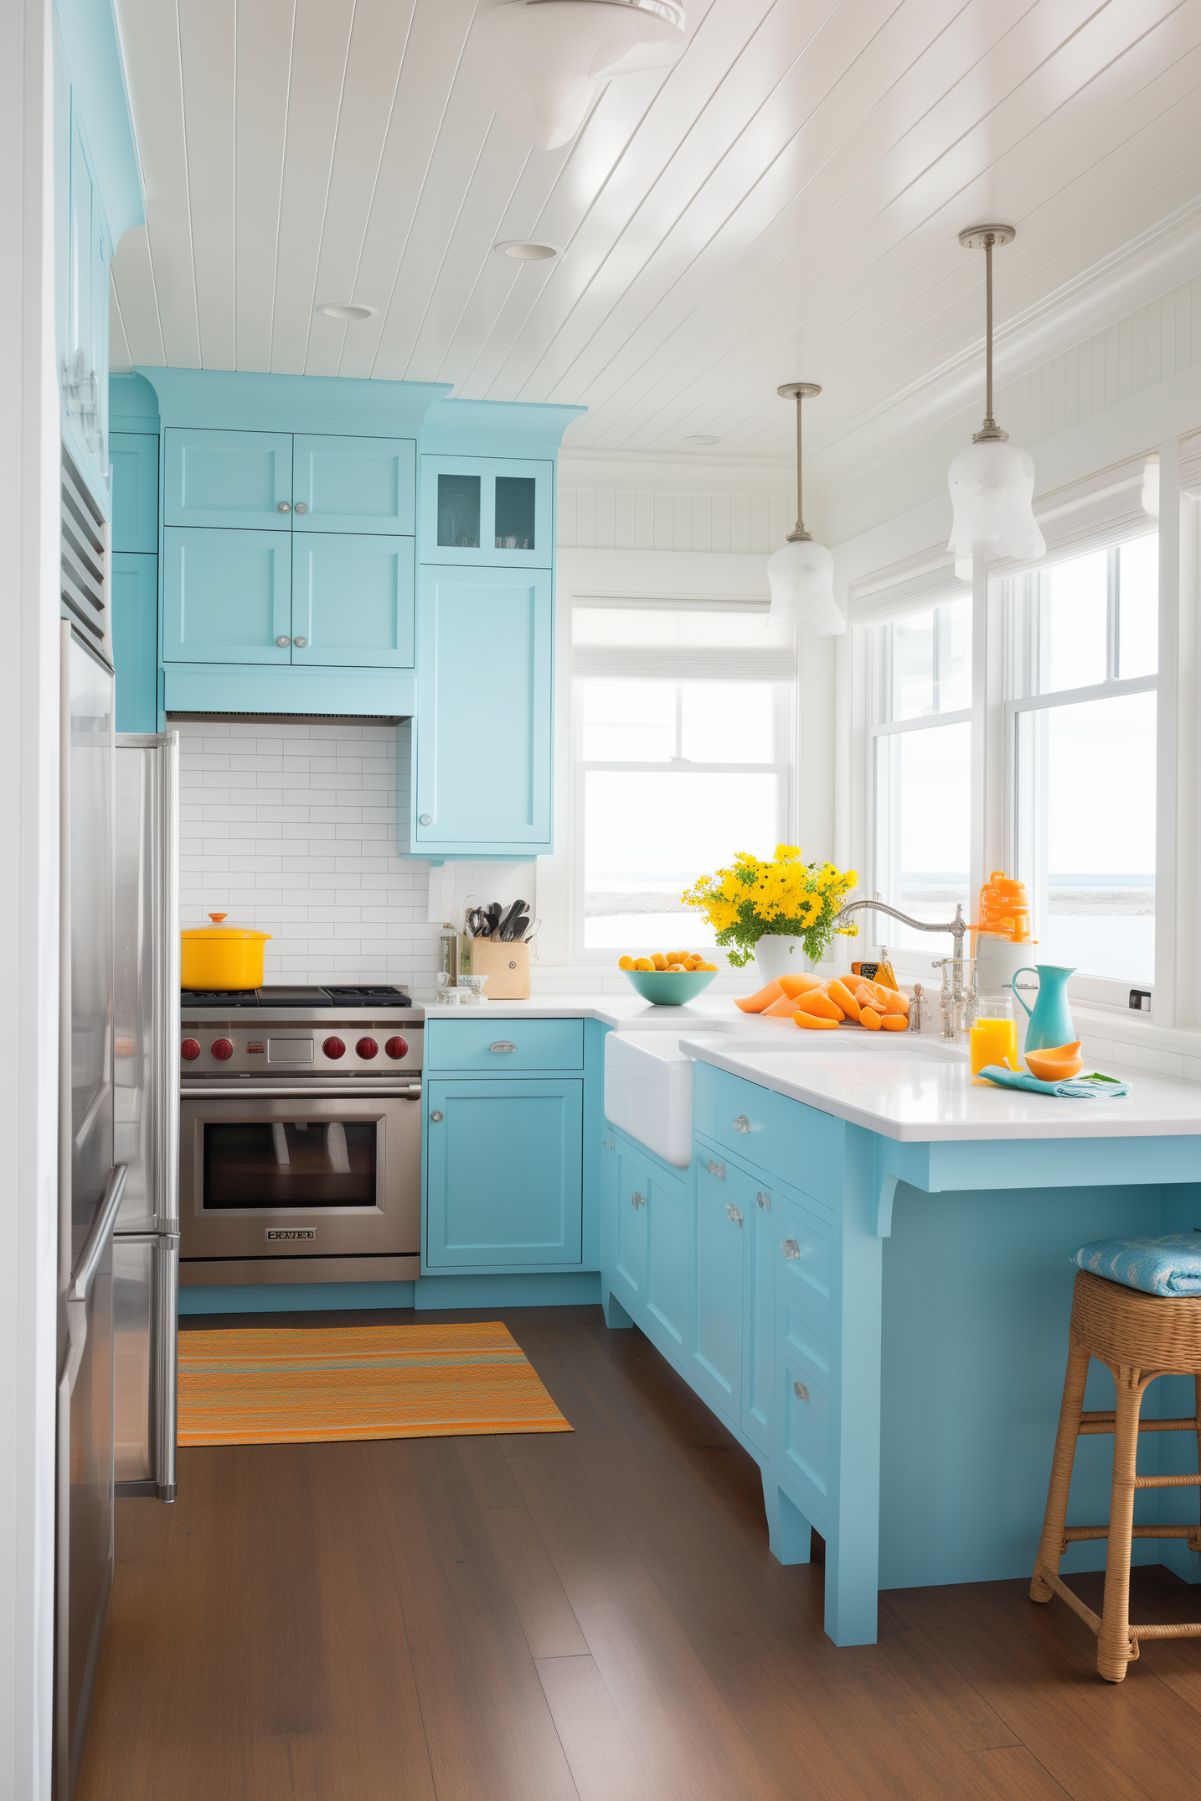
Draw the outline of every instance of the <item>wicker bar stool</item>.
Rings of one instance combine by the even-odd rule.
[[[1098,1637],[1097,1669],[1104,1679],[1120,1683],[1144,1640],[1201,1637],[1201,1624],[1131,1625],[1128,1615],[1132,1538],[1180,1539],[1201,1553],[1201,1523],[1137,1526],[1132,1519],[1136,1490],[1201,1486],[1201,1475],[1139,1476],[1136,1467],[1139,1433],[1183,1430],[1195,1433],[1201,1458],[1201,1297],[1167,1298],[1133,1289],[1081,1270],[1076,1276],[1070,1326],[1069,1353],[1043,1529],[1030,1589],[1031,1600],[1044,1603],[1058,1594]],[[1077,1437],[1113,1433],[1114,1447],[1109,1525],[1067,1527],[1066,1516]],[[1068,1587],[1059,1574],[1062,1555],[1070,1543],[1108,1537],[1103,1613],[1099,1616]],[[1141,1420],[1143,1394],[1159,1375],[1182,1374],[1194,1376],[1194,1417]],[[1108,1365],[1115,1379],[1116,1405],[1114,1412],[1084,1412],[1083,1401],[1090,1356]]]

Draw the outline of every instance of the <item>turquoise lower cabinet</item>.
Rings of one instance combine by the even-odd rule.
[[[644,1295],[647,1270],[649,1177],[647,1164],[622,1143],[617,1154],[616,1209],[614,1219],[613,1266],[614,1288],[624,1303],[636,1305]]]
[[[413,440],[364,437],[297,434],[293,442],[293,528],[298,532],[334,532],[415,535],[415,444]]]
[[[655,1344],[673,1359],[686,1355],[690,1338],[691,1316],[690,1252],[693,1228],[693,1187],[684,1172],[670,1175],[663,1166],[652,1160],[645,1173],[646,1215],[645,1331]]]
[[[690,1352],[697,1385],[724,1416],[738,1420],[741,1406],[745,1304],[744,1293],[744,1259],[747,1200],[750,1179],[701,1146],[694,1160],[696,1178],[692,1308]]]
[[[413,810],[400,828],[410,850],[421,855],[528,856],[551,849],[552,779],[553,591],[550,571],[506,568],[422,568],[420,577],[418,714],[414,724]]]
[[[166,526],[163,536],[163,662],[288,664],[291,657],[291,533]]]
[[[289,433],[168,427],[164,434],[163,467],[163,516],[165,525],[249,529],[289,529],[292,504],[292,438]]]
[[[414,541],[411,537],[312,532],[292,538],[292,663],[325,666],[410,667],[414,665]]]
[[[768,1456],[775,1450],[776,1427],[779,1414],[779,1364],[776,1317],[776,1294],[784,1253],[781,1249],[779,1201],[772,1187],[763,1178],[754,1184],[753,1205],[748,1206],[743,1220],[746,1237],[746,1335],[747,1353],[743,1372],[742,1419],[745,1432],[757,1450]]]
[[[487,1078],[430,1078],[426,1098],[426,1221],[424,1265],[431,1270],[528,1270],[582,1266],[583,1126],[583,1077]]]
[[[158,619],[157,558],[117,551],[111,557],[111,614],[113,657],[116,675],[116,729],[121,732],[154,733],[158,728]]]

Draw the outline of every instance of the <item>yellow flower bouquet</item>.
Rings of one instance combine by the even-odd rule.
[[[753,960],[757,943],[766,936],[790,936],[802,939],[806,956],[815,964],[825,956],[834,935],[857,936],[857,926],[835,926],[846,896],[858,883],[857,871],[838,871],[830,862],[805,862],[799,846],[779,844],[770,860],[764,861],[746,852],[736,852],[733,865],[702,876],[680,897],[685,905],[700,909],[715,931],[717,944],[727,950],[729,963],[740,968]]]

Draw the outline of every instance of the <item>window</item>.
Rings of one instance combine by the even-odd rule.
[[[869,860],[872,890],[916,919],[950,920],[957,901],[967,907],[969,893],[971,736],[971,602],[966,596],[916,610],[869,629],[869,774],[872,832]],[[868,943],[882,934],[891,945],[929,949],[933,940],[908,928],[869,916],[863,926]]]
[[[573,609],[573,729],[575,772],[575,954],[600,955],[631,948],[703,947],[713,943],[712,930],[678,898],[685,887],[742,848],[767,851],[788,834],[790,739],[795,658],[791,643],[767,627],[765,609],[742,606],[591,603],[577,600]]]
[[[1152,532],[1108,549],[1099,549],[1041,568],[1011,585],[1010,718],[1012,833],[1016,866],[1030,893],[1039,960],[1071,965],[1085,976],[1145,986],[1153,980],[1155,951],[1158,584],[1158,539]]]

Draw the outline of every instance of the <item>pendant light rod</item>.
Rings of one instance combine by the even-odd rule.
[[[998,426],[993,415],[994,395],[993,362],[993,273],[992,258],[994,247],[1010,244],[1017,234],[1014,227],[1001,224],[984,224],[968,228],[959,234],[959,241],[963,247],[972,249],[983,248],[985,253],[986,298],[986,382],[985,415],[981,430],[974,435],[973,442],[1004,441],[1009,435]]]
[[[777,387],[779,397],[796,400],[796,465],[797,487],[797,517],[795,526],[788,536],[787,542],[806,542],[811,540],[811,535],[805,527],[803,516],[803,447],[802,408],[804,399],[816,397],[822,390],[820,385],[807,382],[793,382]]]

